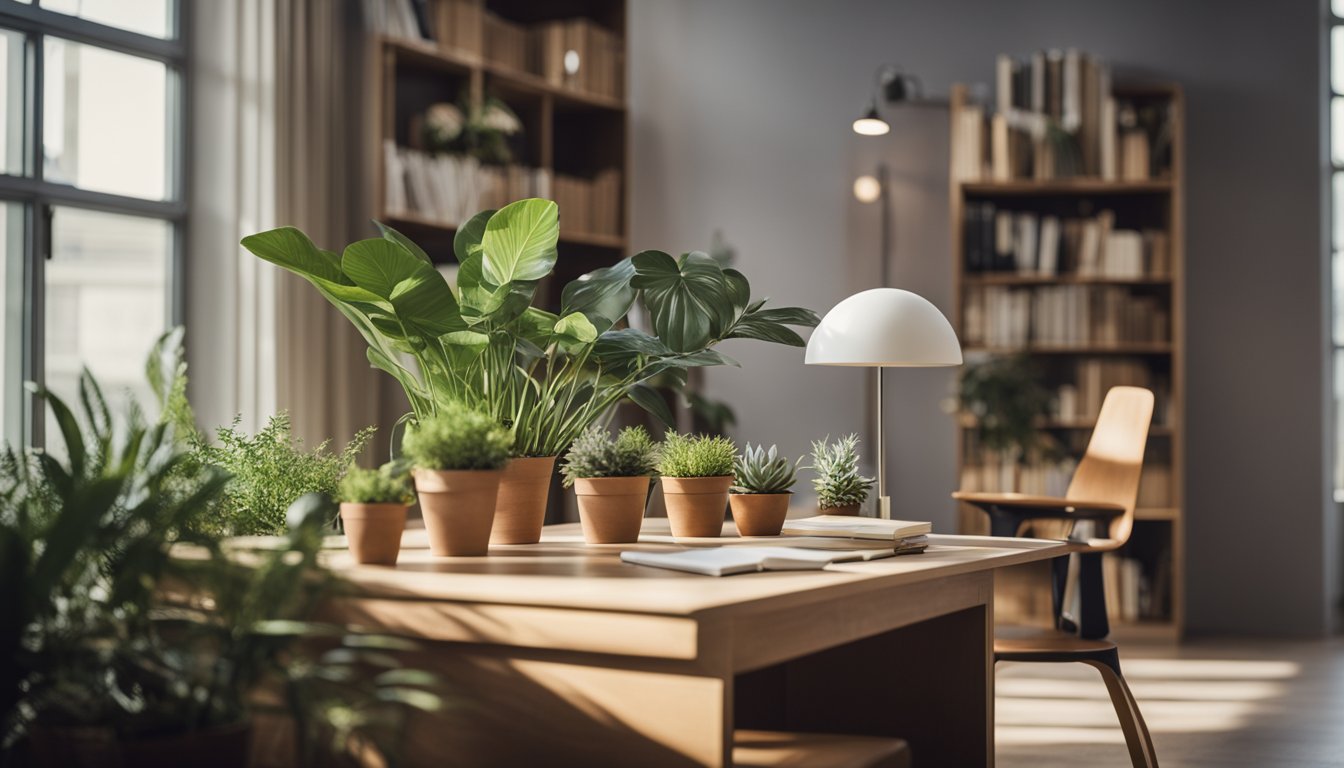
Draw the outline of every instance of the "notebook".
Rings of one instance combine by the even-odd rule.
[[[822,515],[806,518],[786,520],[782,531],[783,535],[800,536],[845,538],[890,541],[894,542],[931,533],[931,522],[892,520],[833,515]]]
[[[694,549],[668,553],[628,551],[621,553],[621,561],[628,563],[677,570],[713,576],[720,576],[763,571],[802,570],[819,570],[832,563],[889,557],[895,554],[894,549],[875,549],[841,551],[771,547],[732,546],[728,547]]]

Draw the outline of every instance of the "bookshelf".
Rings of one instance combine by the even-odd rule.
[[[541,305],[558,309],[558,288],[579,275],[619,261],[627,252],[629,148],[625,87],[626,8],[624,0],[558,0],[542,3],[519,0],[363,0],[364,17],[370,30],[374,97],[377,110],[372,162],[377,183],[372,216],[416,239],[445,272],[456,268],[451,242],[462,219],[478,210],[497,207],[517,198],[537,196],[558,200],[561,210],[559,257],[553,278],[538,287]],[[517,118],[522,130],[507,140],[510,156],[506,163],[473,160],[451,150],[433,152],[426,144],[424,125],[431,105],[452,103],[464,113],[497,100]]]
[[[999,59],[1000,94],[994,105],[971,104],[967,86],[953,86],[951,97],[950,217],[954,282],[954,322],[969,362],[999,354],[1025,354],[1033,361],[1047,387],[1058,394],[1071,387],[1071,413],[1053,413],[1037,423],[1065,456],[1059,463],[1031,460],[1023,471],[997,465],[976,444],[973,417],[963,414],[958,420],[958,466],[962,489],[1062,493],[1092,430],[1099,398],[1109,386],[1127,383],[1155,388],[1159,402],[1146,451],[1144,477],[1130,543],[1108,559],[1108,588],[1143,594],[1139,610],[1133,596],[1108,595],[1114,636],[1129,639],[1177,641],[1183,633],[1184,529],[1183,480],[1184,410],[1183,96],[1178,86],[1110,84],[1109,72],[1091,72],[1097,66],[1084,59],[1081,104],[1106,122],[1079,129],[1084,140],[1090,129],[1103,154],[1084,152],[1075,173],[1062,179],[1028,160],[995,156],[1019,147],[1000,123],[1002,115],[1022,105],[1023,78],[1012,61]],[[1107,161],[1104,153],[1122,156],[1133,125],[1117,128],[1115,105],[1165,116],[1162,153],[1154,151],[1147,179],[1121,160]],[[1048,621],[1050,602],[1043,569],[1007,577],[996,597],[996,615],[1008,621]],[[1118,270],[1089,260],[1091,247],[1105,254],[1108,233],[1123,229],[1135,254]],[[1021,246],[1016,225],[1025,220],[1040,228],[1047,218],[1056,229],[1043,249],[1039,238],[1028,245],[1035,263],[1028,268],[1005,240]],[[959,513],[959,527],[966,533],[988,532],[983,515],[965,507]],[[1086,230],[1101,219],[1101,244],[1088,246]],[[1120,136],[1097,137],[1108,125]]]

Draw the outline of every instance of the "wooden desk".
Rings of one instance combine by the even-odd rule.
[[[352,582],[357,594],[333,601],[327,617],[422,639],[427,647],[416,663],[439,672],[464,695],[461,706],[411,724],[409,756],[412,765],[728,765],[733,728],[897,736],[909,741],[916,766],[967,766],[993,763],[992,587],[994,569],[1064,554],[1063,544],[1019,539],[935,535],[926,554],[832,566],[821,572],[778,572],[715,578],[620,563],[620,550],[671,550],[672,544],[586,546],[576,524],[548,527],[538,545],[493,547],[488,558],[436,558],[429,553],[423,531],[408,529],[397,568],[355,566],[345,552],[332,552],[331,564]],[[646,519],[645,533],[664,532],[666,520]]]

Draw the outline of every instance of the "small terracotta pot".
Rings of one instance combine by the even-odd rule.
[[[779,536],[787,514],[791,492],[766,494],[730,494],[729,500],[734,521],[740,536]]]
[[[860,504],[851,504],[837,507],[819,507],[819,514],[826,515],[858,516],[860,513]]]
[[[576,478],[574,484],[580,519],[586,542],[592,544],[634,543],[638,541],[651,481],[647,476],[630,477]]]
[[[662,482],[669,523],[674,537],[717,537],[721,535],[728,498],[728,490],[735,480],[731,474],[725,476],[685,478],[663,477]]]
[[[495,518],[490,540],[491,544],[529,544],[538,542],[544,522],[551,480],[556,456],[515,458],[509,461],[500,484],[495,510]]]
[[[442,471],[416,468],[413,472],[431,551],[438,556],[480,556],[488,554],[492,524],[503,470],[464,470]]]
[[[397,503],[356,503],[342,502],[340,506],[340,513],[349,549],[357,562],[361,564],[395,565],[398,558],[402,536],[407,518],[408,505]]]

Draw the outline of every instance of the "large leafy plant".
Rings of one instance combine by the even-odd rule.
[[[672,425],[666,403],[647,383],[662,373],[684,384],[686,368],[736,363],[712,348],[724,339],[749,338],[802,347],[804,342],[788,325],[813,327],[818,321],[814,312],[800,308],[764,308],[765,300],[752,300],[748,279],[703,253],[691,252],[678,259],[660,251],[646,251],[581,277],[562,288],[559,314],[532,306],[538,283],[552,273],[557,258],[558,210],[554,202],[531,198],[476,215],[458,229],[453,248],[460,266],[457,286],[449,286],[422,249],[393,229],[379,225],[383,237],[350,243],[341,255],[318,248],[300,231],[288,226],[243,238],[242,244],[254,254],[305,278],[354,325],[367,341],[369,362],[396,378],[405,391],[416,420],[428,418],[454,401],[487,413],[513,430],[513,452],[519,456],[557,455],[613,405],[627,397]],[[654,333],[620,326],[635,303],[642,303]]]

